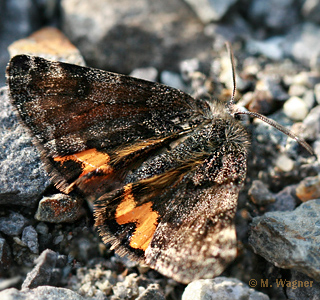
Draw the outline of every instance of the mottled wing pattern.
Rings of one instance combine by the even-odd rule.
[[[176,200],[167,210],[157,228],[150,244],[145,253],[145,262],[161,273],[178,281],[186,284],[194,280],[202,278],[212,278],[221,274],[229,263],[236,257],[237,251],[237,242],[234,222],[234,218],[236,210],[239,190],[239,186],[225,185],[208,188],[190,189],[186,188],[183,192],[183,187],[177,187],[182,195],[176,195]]]
[[[246,175],[246,162],[249,144],[249,138],[243,126],[226,113],[224,105],[215,101],[211,106],[180,91],[159,84],[99,70],[50,61],[37,57],[20,55],[13,58],[8,65],[7,72],[10,96],[22,119],[36,138],[44,160],[53,180],[59,189],[68,193],[77,188],[88,200],[95,201],[95,212],[96,224],[104,242],[110,243],[117,253],[148,264],[163,274],[185,283],[198,278],[208,278],[219,275],[236,254],[236,238],[233,220],[236,209],[238,194]]]
[[[220,274],[225,268],[236,256],[236,236],[233,219],[236,211],[238,195],[240,189],[244,181],[246,172],[246,161],[249,143],[247,134],[242,126],[230,118],[226,120],[212,120],[212,124],[189,135],[189,138],[182,142],[174,149],[160,155],[145,163],[135,172],[139,175],[132,177],[140,180],[129,183],[119,189],[105,195],[96,201],[95,210],[96,224],[104,241],[111,243],[114,249],[121,255],[127,254],[132,258],[146,263],[163,274],[173,278],[178,281],[186,283],[199,278],[211,278]],[[174,167],[165,165],[168,160],[178,162]],[[176,159],[182,152],[185,160]],[[229,126],[233,125],[233,132],[228,131]],[[149,169],[152,168],[155,175],[150,174]]]
[[[187,127],[191,127],[204,120],[204,111],[209,110],[204,103],[202,108],[193,98],[182,92],[163,85],[105,71],[58,62],[49,61],[42,58],[24,55],[19,55],[11,59],[7,69],[7,77],[11,99],[22,119],[31,130],[38,142],[38,146],[42,151],[47,168],[58,188],[65,192],[69,192],[76,185],[81,184],[74,182],[80,177],[86,176],[90,178],[81,178],[81,182],[86,182],[99,187],[101,181],[107,180],[116,182],[122,180],[124,176],[121,172],[115,173],[115,168],[109,164],[114,160],[120,161],[122,157],[111,153],[118,152],[123,147],[131,146],[137,153],[130,156],[143,156],[166,143],[158,139],[170,136],[172,140],[177,133],[185,131]],[[145,141],[149,144],[147,148],[143,145],[133,146],[137,141]],[[123,165],[129,167],[131,160],[125,156]],[[92,175],[92,170],[98,170],[98,174]],[[84,192],[89,194],[93,189]]]

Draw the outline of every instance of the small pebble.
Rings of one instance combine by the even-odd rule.
[[[296,195],[301,201],[305,202],[309,200],[320,198],[320,175],[312,177],[308,177],[301,181],[296,188]]]
[[[306,117],[308,113],[308,109],[306,104],[301,98],[294,96],[293,96],[286,101],[283,108],[284,112],[287,116],[293,120],[297,121],[301,121]]]
[[[38,209],[35,215],[35,220],[53,223],[71,222],[71,223],[80,218],[82,214],[81,207],[82,201],[73,198],[67,195],[63,194],[56,194],[50,197],[44,197],[39,203]]]
[[[284,172],[289,172],[293,169],[294,165],[294,161],[288,157],[288,156],[284,154],[280,154],[277,158],[275,162],[275,164],[278,168]]]
[[[162,83],[169,86],[173,87],[177,89],[184,90],[185,88],[185,86],[179,74],[168,71],[163,71],[161,74],[160,78]]]
[[[156,68],[150,67],[146,68],[138,68],[133,70],[130,74],[130,76],[138,78],[145,80],[152,81],[156,81],[158,76],[158,72]]]
[[[291,85],[288,91],[288,93],[291,97],[292,96],[302,97],[306,92],[308,90],[306,86],[298,84],[294,84],[292,85]]]
[[[22,239],[20,240],[25,243],[32,253],[36,254],[40,253],[39,252],[38,235],[36,230],[35,230],[33,226],[30,225],[30,226],[25,227],[22,234]]]

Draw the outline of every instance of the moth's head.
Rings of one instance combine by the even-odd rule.
[[[227,111],[232,118],[238,119],[242,115],[246,115],[258,118],[268,124],[274,127],[285,134],[298,142],[302,146],[312,155],[314,155],[313,149],[304,139],[300,138],[290,130],[273,120],[268,118],[267,117],[256,112],[247,111],[240,108],[234,103],[234,99],[236,91],[235,63],[234,56],[233,52],[229,43],[227,41],[226,46],[230,57],[232,70],[233,90],[231,97],[227,105]]]

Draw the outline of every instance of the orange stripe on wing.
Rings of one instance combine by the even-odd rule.
[[[132,190],[132,184],[129,184],[124,187],[124,195],[123,199],[116,209],[115,219],[118,224],[121,225],[133,222],[136,224],[136,228],[133,234],[130,239],[130,247],[137,249],[146,250],[151,241],[158,224],[158,219],[159,215],[158,212],[152,209],[152,202],[148,202],[136,207]]]
[[[81,177],[99,168],[100,170],[105,171],[109,171],[110,167],[108,164],[110,161],[110,157],[108,154],[100,152],[94,148],[92,149],[84,150],[84,151],[70,155],[64,156],[59,156],[54,158],[54,161],[62,163],[62,164],[67,161],[70,160],[74,161],[81,164],[82,166],[82,172],[79,177]]]

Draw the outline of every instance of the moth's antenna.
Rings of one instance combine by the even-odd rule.
[[[229,105],[233,105],[234,104],[234,100],[236,91],[236,79],[235,62],[234,56],[230,43],[228,42],[226,42],[226,45],[228,53],[230,58],[232,70],[233,88],[231,99],[229,101]]]
[[[268,124],[295,140],[302,146],[312,155],[314,155],[314,152],[312,148],[304,139],[300,138],[291,131],[285,127],[273,120],[268,118],[265,116],[256,112],[246,111],[241,111],[234,103],[234,99],[236,91],[236,82],[235,61],[233,52],[231,46],[229,42],[226,42],[227,51],[228,51],[230,57],[232,69],[233,89],[232,95],[227,105],[227,110],[230,115],[234,117],[241,114],[250,116],[258,118]]]

